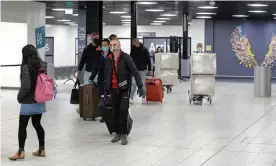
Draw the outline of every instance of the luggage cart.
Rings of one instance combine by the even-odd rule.
[[[190,90],[188,90],[189,101],[190,105],[192,103],[201,104],[203,103],[203,99],[206,99],[211,105],[212,101],[212,98],[215,94],[215,86],[216,66],[216,54],[200,53],[194,53],[191,57],[191,71],[190,86]]]

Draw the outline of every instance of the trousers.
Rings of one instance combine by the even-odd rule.
[[[33,115],[20,115],[19,120],[19,128],[18,135],[19,145],[19,149],[24,149],[25,145],[25,143],[27,136],[27,129],[26,131],[28,124],[29,120],[31,117],[33,126],[35,129],[38,137],[39,143],[39,147],[44,147],[45,145],[45,133],[43,128],[41,124],[41,122],[42,114],[35,114]]]
[[[132,79],[132,84],[131,88],[130,99],[134,100],[132,99],[134,98],[137,88],[136,81],[134,77]],[[141,77],[143,85],[143,88],[146,95],[146,88],[145,84],[146,82],[147,71],[139,71],[139,73]],[[142,97],[145,98],[145,96]]]
[[[117,134],[127,134],[127,125],[129,113],[128,109],[129,109],[129,89],[122,91],[119,92],[118,89],[111,89],[112,106],[113,112],[113,116],[115,124],[115,128],[114,129]]]

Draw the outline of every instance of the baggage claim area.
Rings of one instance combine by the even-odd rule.
[[[46,1],[21,1],[15,2],[1,1],[2,17],[0,39],[4,50],[14,57],[12,61],[8,57],[1,62],[2,81],[1,86],[1,165],[24,166],[87,166],[248,166],[276,166],[276,88],[274,80],[276,77],[274,69],[276,56],[276,21],[276,3],[272,1],[172,1],[168,2],[160,1],[133,1],[129,2],[123,1],[80,1]],[[97,98],[94,93],[85,100],[72,102],[72,94],[77,89],[81,99],[85,94],[84,70],[80,75],[81,87],[74,89],[79,62],[87,42],[97,38],[106,39],[112,34],[116,34],[124,52],[130,55],[132,48],[132,39],[138,38],[140,42],[149,52],[155,76],[146,76],[146,102],[142,104],[142,99],[135,94],[133,102],[129,107],[132,128],[128,126],[128,144],[112,143],[115,133],[108,127],[108,123],[100,123],[102,113],[84,112],[88,104],[94,105],[91,109],[100,111],[101,103],[88,98]],[[29,38],[36,36],[37,27],[44,27],[45,46],[37,49],[41,57],[46,63],[47,75],[54,79],[57,92],[54,99],[46,103],[46,111],[43,115],[41,122],[45,131],[45,143],[46,157],[36,157],[31,155],[38,147],[37,135],[31,123],[28,124],[24,160],[10,161],[8,157],[18,149],[18,130],[20,105],[16,98],[20,84],[21,48],[27,44],[37,44]],[[29,21],[17,15],[24,13],[33,20],[44,20],[39,22]],[[19,46],[10,50],[7,44],[18,41]],[[9,11],[19,11],[14,17]],[[92,85],[87,89],[95,90]],[[24,33],[25,37],[17,38]],[[92,16],[95,19],[86,19]]]

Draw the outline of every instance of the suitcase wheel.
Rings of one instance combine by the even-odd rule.
[[[83,118],[84,121],[86,121],[86,118]]]
[[[112,132],[110,132],[110,135],[112,135]]]

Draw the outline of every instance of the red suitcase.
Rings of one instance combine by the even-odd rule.
[[[152,79],[147,79],[146,82],[146,100],[147,102],[150,101],[162,102],[163,98],[163,90],[162,81],[160,79],[154,78]]]

